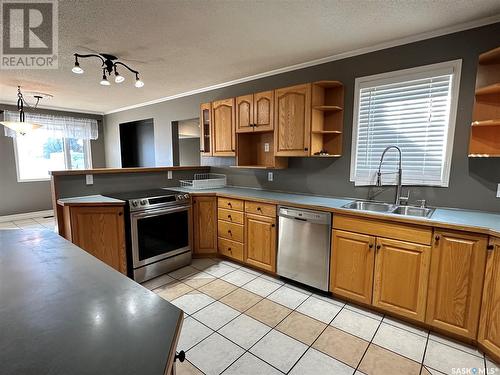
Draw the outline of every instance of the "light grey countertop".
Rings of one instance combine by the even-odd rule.
[[[294,193],[280,192],[248,188],[232,187],[227,187],[215,189],[200,190],[196,190],[179,187],[170,187],[167,189],[198,194],[214,194],[260,200],[267,200],[274,201],[279,204],[310,206],[315,209],[321,208],[341,212],[361,214],[373,217],[381,217],[393,220],[411,222],[416,222],[428,225],[452,227],[452,226],[473,228],[483,232],[493,232],[494,235],[500,235],[500,213],[487,212],[448,208],[436,208],[434,212],[430,218],[409,217],[386,213],[380,213],[347,209],[342,208],[342,206],[357,199],[318,196]]]
[[[0,294],[1,298],[0,319],[0,359],[2,375],[27,374],[49,374],[164,375],[170,356],[174,353],[183,315],[180,309],[105,264],[53,232],[46,230],[0,230]]]
[[[101,195],[90,195],[88,196],[74,197],[68,198],[58,199],[58,204],[63,205],[82,205],[89,204],[87,205],[98,204],[122,205],[126,203],[122,200],[117,199]]]

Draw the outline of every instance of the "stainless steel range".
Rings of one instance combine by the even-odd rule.
[[[192,225],[191,198],[188,194],[162,189],[121,193],[105,194],[108,196],[126,201],[128,214],[126,230],[127,234],[127,262],[133,266],[129,268],[129,275],[138,282],[142,282],[181,267],[190,263],[192,256]]]

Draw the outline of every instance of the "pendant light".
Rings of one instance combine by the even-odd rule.
[[[19,85],[18,90],[17,97],[18,95],[17,105],[17,109],[19,113],[19,121],[4,121],[0,122],[0,124],[10,129],[19,134],[24,135],[28,133],[41,127],[41,125],[33,123],[27,122],[25,120],[24,104],[28,105],[25,100],[23,96]],[[39,94],[35,94],[36,102],[33,108],[36,108],[40,99],[45,95]]]

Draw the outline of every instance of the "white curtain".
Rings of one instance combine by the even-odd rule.
[[[25,122],[28,122],[40,125],[42,126],[34,131],[40,131],[51,132],[50,136],[56,138],[70,138],[90,140],[94,140],[98,138],[98,125],[97,120],[93,119],[54,115],[25,112]],[[19,112],[15,111],[4,111],[4,121],[19,121]],[[16,137],[16,132],[4,126],[6,136],[12,137]]]

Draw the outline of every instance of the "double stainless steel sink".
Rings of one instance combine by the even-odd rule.
[[[341,207],[344,208],[363,211],[368,211],[408,216],[427,218],[431,216],[435,209],[425,207],[407,206],[391,204],[387,203],[366,201],[354,201]]]

